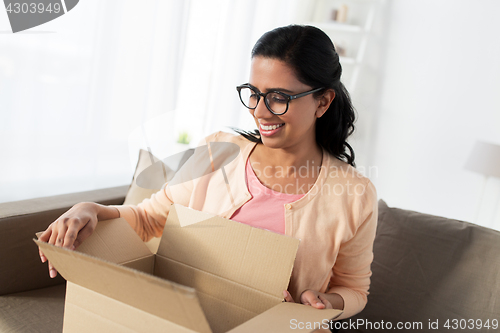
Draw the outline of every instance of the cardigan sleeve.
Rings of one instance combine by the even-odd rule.
[[[337,293],[344,299],[344,311],[338,319],[343,319],[348,318],[358,313],[363,310],[367,303],[367,297],[370,284],[371,270],[371,264],[373,260],[373,244],[376,231],[378,215],[378,207],[376,190],[372,183],[368,180],[364,192],[356,201],[353,205],[352,215],[359,220],[357,229],[353,237],[341,245],[339,251],[335,265],[332,269],[333,273],[326,293]]]
[[[188,207],[190,201],[193,189],[193,181],[192,169],[197,167],[201,159],[206,159],[206,156],[195,152],[180,169],[169,183],[165,183],[161,190],[157,192],[137,205],[114,205],[113,207],[117,208],[121,217],[127,221],[143,241],[147,241],[154,237],[161,237],[172,203],[177,203]],[[203,139],[199,142],[197,147],[200,147],[217,138],[219,131]],[[175,185],[170,185],[170,183],[176,183]]]
[[[147,241],[154,237],[160,237],[162,234],[170,208],[173,201],[168,184],[161,189],[161,190],[151,196],[151,198],[145,199],[137,205],[118,205],[112,206],[118,209],[120,216],[127,221],[143,241]]]

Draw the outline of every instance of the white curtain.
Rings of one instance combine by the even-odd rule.
[[[232,131],[226,126],[235,126],[249,130],[255,128],[255,124],[247,109],[241,105],[235,87],[240,84],[248,82],[251,50],[258,38],[264,33],[279,26],[310,21],[314,13],[315,1],[285,0],[263,1],[245,1],[223,0],[214,1],[192,0],[188,29],[184,63],[180,84],[176,123],[178,131],[189,130],[196,142],[204,136],[217,130]]]
[[[143,0],[139,2],[127,0],[86,0],[80,2],[74,9],[58,19],[24,32],[12,35],[6,14],[0,17],[0,202],[17,200],[121,185],[130,183],[139,147],[151,149],[158,157],[163,158],[181,148],[175,143],[180,132],[187,131],[193,146],[204,136],[218,130],[229,131],[228,125],[252,130],[254,125],[249,113],[240,106],[235,86],[248,80],[251,47],[263,32],[282,25],[305,22],[312,13],[316,1],[286,0],[263,1]]]

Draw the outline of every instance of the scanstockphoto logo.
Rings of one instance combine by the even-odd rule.
[[[52,1],[48,0],[26,1],[20,1],[4,0],[5,6],[13,33],[15,33],[29,29],[53,20],[65,14],[74,8],[80,0],[66,0]]]

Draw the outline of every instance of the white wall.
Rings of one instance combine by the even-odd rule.
[[[387,51],[380,97],[381,101],[373,143],[373,152],[370,164],[378,168],[378,176],[373,178],[380,198],[384,199],[389,205],[468,221],[473,221],[484,177],[462,168],[476,140],[500,144],[500,19],[500,1],[490,0],[437,1],[433,0],[396,0],[389,2]],[[487,186],[487,199],[491,202],[500,187],[498,180],[491,180]],[[486,219],[478,224],[487,224]],[[500,222],[495,226],[500,230]]]

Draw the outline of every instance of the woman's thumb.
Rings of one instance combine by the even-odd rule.
[[[319,308],[321,309],[326,307],[326,305],[320,300],[317,297],[311,302],[314,307]]]

